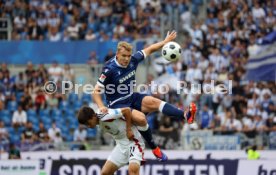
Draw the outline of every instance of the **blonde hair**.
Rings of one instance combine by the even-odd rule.
[[[123,41],[122,41],[118,43],[117,48],[117,52],[118,52],[123,48],[126,50],[131,52],[133,47],[132,46],[130,43]]]

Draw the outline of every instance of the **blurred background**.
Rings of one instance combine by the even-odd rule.
[[[98,150],[110,150],[115,146],[111,138],[96,129],[87,129],[78,125],[76,114],[82,105],[95,105],[89,92],[84,94],[81,87],[75,94],[74,89],[63,94],[61,90],[62,81],[70,81],[79,84],[96,84],[104,63],[114,56],[118,41],[127,41],[134,45],[134,52],[142,49],[148,45],[163,39],[168,30],[175,30],[179,33],[176,40],[182,47],[182,55],[178,62],[170,63],[161,57],[161,52],[157,52],[144,61],[138,68],[136,76],[138,84],[154,81],[171,84],[169,93],[165,94],[149,94],[171,103],[183,109],[192,101],[198,105],[197,122],[192,125],[182,124],[157,112],[146,116],[153,131],[155,140],[163,149],[174,150],[236,150],[241,155],[247,156],[245,150],[254,145],[259,150],[276,150],[276,57],[275,53],[276,27],[276,0],[259,1],[253,0],[102,0],[0,0],[0,109],[0,154],[3,160],[14,147],[20,152],[26,153],[39,151]],[[185,93],[177,94],[175,88],[171,83],[172,80],[186,81],[188,86],[184,88],[191,93],[191,84],[209,85],[213,79],[216,84],[223,84],[231,89],[232,94],[199,94]],[[53,94],[45,93],[43,85],[49,81],[55,81],[58,90]]]

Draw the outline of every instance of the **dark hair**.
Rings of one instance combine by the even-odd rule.
[[[91,108],[87,106],[83,106],[79,111],[77,116],[78,120],[79,123],[82,124],[86,124],[89,119],[91,119],[91,117],[95,115],[95,111]]]

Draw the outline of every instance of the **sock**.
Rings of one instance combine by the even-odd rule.
[[[159,111],[166,115],[170,117],[172,117],[178,120],[184,120],[184,111],[179,109],[172,105],[163,101],[162,101],[159,107]]]
[[[151,128],[150,130],[148,123],[146,126],[140,127],[142,126],[137,126],[137,128],[145,140],[148,144],[151,149],[155,149],[157,146],[154,141],[152,137]]]

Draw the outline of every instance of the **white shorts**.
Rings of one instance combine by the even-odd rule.
[[[139,142],[136,142],[127,146],[124,146],[117,144],[110,155],[109,154],[108,160],[114,163],[119,168],[130,163],[136,163],[140,165],[141,165],[141,162],[144,162],[144,151],[145,145]]]

